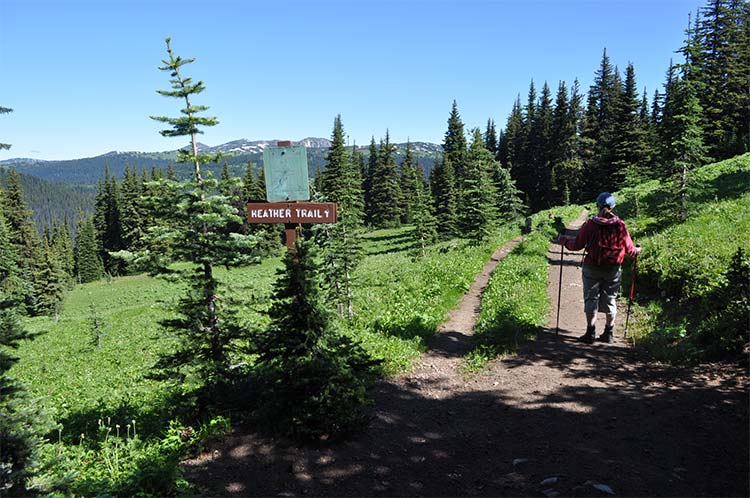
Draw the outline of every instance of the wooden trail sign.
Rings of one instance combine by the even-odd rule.
[[[336,203],[297,202],[270,202],[266,203],[248,203],[248,223],[293,223],[297,224],[306,223],[336,223],[337,219]]]
[[[293,146],[290,141],[279,141],[277,147],[265,148],[264,153],[264,172],[266,180],[266,193],[268,202],[250,202],[247,207],[247,223],[285,223],[286,248],[293,251],[297,232],[303,223],[337,223],[337,207],[335,203],[301,202],[309,200],[309,178],[308,180],[306,149],[302,146]]]

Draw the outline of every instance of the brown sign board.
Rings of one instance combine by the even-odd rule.
[[[336,223],[337,219],[336,203],[300,202],[267,202],[265,203],[248,203],[248,208],[247,219],[249,223]]]

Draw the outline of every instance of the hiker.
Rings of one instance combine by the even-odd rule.
[[[614,341],[613,330],[616,313],[616,302],[622,274],[621,267],[625,254],[631,257],[637,256],[641,249],[634,245],[625,224],[613,211],[615,204],[614,195],[603,191],[596,200],[598,210],[597,214],[585,222],[574,239],[561,235],[557,238],[557,243],[564,245],[568,250],[575,251],[586,248],[582,271],[584,299],[584,308],[587,324],[586,333],[577,339],[590,344],[595,341],[595,324],[598,311],[606,314],[606,322],[603,333],[596,339],[610,344]]]

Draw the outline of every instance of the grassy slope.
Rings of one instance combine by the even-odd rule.
[[[180,296],[179,287],[162,279],[139,275],[80,285],[68,293],[59,320],[43,317],[28,319],[25,326],[43,334],[19,348],[20,361],[12,372],[27,385],[31,395],[42,403],[62,425],[64,434],[71,438],[96,429],[99,418],[113,417],[123,422],[136,418],[144,434],[159,434],[170,417],[174,415],[172,394],[162,383],[144,378],[160,353],[170,347],[170,338],[157,322],[168,315],[168,307]],[[410,242],[411,227],[373,232],[364,237],[366,257],[354,275],[356,316],[351,322],[342,324],[352,336],[359,338],[373,355],[383,359],[386,374],[408,369],[412,359],[424,351],[426,338],[433,334],[491,255],[493,249],[517,234],[513,229],[504,230],[487,244],[473,246],[457,240],[439,244],[424,258],[415,257]],[[219,273],[227,285],[224,298],[247,302],[240,315],[250,326],[263,326],[266,317],[260,313],[267,305],[276,271],[281,266],[279,258],[269,258],[260,265]]]

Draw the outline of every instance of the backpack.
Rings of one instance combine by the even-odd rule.
[[[587,245],[587,249],[591,257],[591,261],[598,266],[616,266],[620,264],[620,258],[623,252],[622,221],[609,225],[605,225],[595,224],[596,229],[592,237]]]

